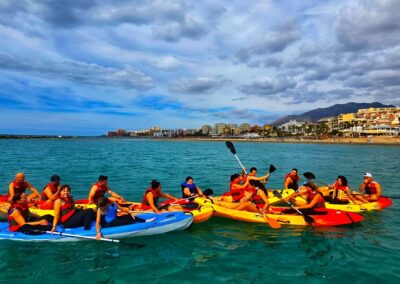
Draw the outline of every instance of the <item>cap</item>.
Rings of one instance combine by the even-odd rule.
[[[366,173],[365,172],[364,177],[371,177],[372,178],[373,177],[371,173]]]
[[[51,182],[58,181],[62,180],[61,179],[58,175],[52,175],[50,179]]]

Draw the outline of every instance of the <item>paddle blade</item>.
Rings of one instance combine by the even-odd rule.
[[[269,173],[271,173],[275,171],[276,169],[276,167],[271,164],[269,168]]]
[[[232,142],[230,141],[226,141],[226,145],[230,151],[231,153],[235,155],[236,154],[236,150]]]
[[[273,190],[273,194],[274,196],[279,198],[282,199],[282,195],[276,190]]]
[[[307,179],[314,179],[317,177],[311,172],[306,172],[302,174],[304,175],[303,176]]]
[[[314,226],[315,221],[311,216],[304,214],[304,213],[303,211],[303,216],[306,222],[310,224],[312,226]]]
[[[207,189],[203,191],[203,195],[208,196],[213,194],[214,193],[212,189],[208,188]]]
[[[281,228],[281,224],[279,222],[274,219],[268,217],[267,214],[263,213],[263,217],[267,225],[268,224],[271,228],[276,229],[277,229]]]

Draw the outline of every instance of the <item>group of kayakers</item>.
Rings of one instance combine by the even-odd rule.
[[[136,217],[136,213],[144,211],[151,211],[158,213],[169,211],[178,211],[183,210],[180,204],[172,203],[179,198],[163,192],[161,184],[158,180],[152,180],[149,187],[145,192],[141,203],[127,206],[126,200],[108,186],[108,177],[103,175],[98,176],[98,181],[91,186],[87,200],[79,203],[95,204],[95,208],[77,208],[71,194],[71,187],[66,184],[61,186],[61,178],[57,175],[51,176],[50,181],[43,189],[42,194],[25,179],[24,173],[17,173],[14,180],[9,184],[8,201],[12,204],[8,210],[9,231],[20,231],[33,234],[43,231],[55,232],[60,223],[66,228],[73,228],[82,227],[86,230],[90,229],[91,222],[96,221],[97,238],[101,238],[101,228],[105,227],[125,225],[137,222],[146,222],[146,220]],[[299,186],[300,177],[297,169],[293,169],[284,177],[284,189],[294,189],[293,193],[285,197],[283,201],[292,201],[296,204],[294,209],[305,210],[319,210],[325,208],[325,201],[338,204],[345,204],[349,202],[360,204],[377,200],[381,195],[381,187],[379,183],[373,180],[372,174],[365,172],[363,181],[359,188],[360,194],[351,194],[346,176],[338,176],[337,180],[329,187],[330,195],[324,196],[316,184],[310,181]],[[248,174],[244,168],[241,175],[237,174],[231,174],[229,192],[223,194],[223,201],[236,203],[235,209],[253,212],[270,213],[268,198],[268,192],[265,187],[270,175],[269,171],[265,176],[257,176],[257,168],[252,167]],[[189,200],[198,196],[204,196],[203,192],[194,182],[193,178],[189,176],[181,183],[182,198]],[[54,210],[54,216],[48,215],[37,217],[30,214],[29,206],[34,205],[41,209]],[[298,196],[304,197],[305,203],[299,204],[293,199]],[[168,199],[173,202],[159,204],[159,197]],[[28,196],[26,192],[28,188],[31,192]]]
[[[111,189],[108,185],[108,176],[100,175],[97,182],[92,185],[87,200],[79,203],[95,204],[96,208],[86,208],[88,209],[77,208],[71,194],[71,187],[66,184],[61,186],[61,178],[57,175],[51,176],[50,181],[43,189],[42,194],[26,180],[24,173],[17,173],[14,180],[9,184],[8,201],[12,204],[8,210],[9,231],[22,231],[26,233],[34,234],[43,231],[48,231],[55,232],[58,224],[62,224],[66,228],[71,228],[82,227],[86,230],[90,229],[91,222],[96,221],[97,238],[101,238],[101,227],[106,227],[126,225],[136,222],[144,222],[146,221],[137,217],[134,214],[141,211],[152,211],[157,213],[182,210],[180,205],[165,204],[159,207],[158,201],[160,197],[174,200],[179,199],[172,195],[162,192],[161,183],[156,180],[152,180],[150,186],[145,192],[141,204],[127,207],[121,206],[127,202],[123,197]],[[202,190],[193,182],[193,178],[189,176],[181,183],[182,198],[189,198],[197,196],[203,196]],[[34,217],[30,212],[28,207],[34,205],[41,209],[50,210],[54,210],[54,217],[49,215]],[[29,195],[25,192],[28,188],[32,192]],[[107,193],[109,197],[105,196]]]
[[[337,177],[337,179],[332,185],[328,185],[330,193],[328,196],[324,196],[320,189],[314,182],[308,181],[299,187],[300,176],[297,169],[293,168],[284,178],[284,189],[292,189],[294,192],[282,200],[287,201],[293,201],[296,205],[295,209],[304,210],[312,210],[320,208],[325,208],[325,200],[337,204],[346,204],[350,202],[354,204],[361,204],[378,200],[382,192],[380,184],[373,180],[372,173],[365,173],[363,181],[359,187],[359,193],[355,192],[351,193],[346,177],[341,175]],[[257,169],[253,166],[248,174],[243,169],[242,175],[236,174],[231,175],[230,184],[230,189],[228,193],[223,194],[223,201],[232,202],[238,203],[235,209],[256,212],[260,211],[268,214],[268,193],[265,187],[269,177],[269,173],[264,176],[256,177]],[[298,204],[294,198],[300,195],[306,203]],[[258,202],[264,204],[261,208],[257,206]]]

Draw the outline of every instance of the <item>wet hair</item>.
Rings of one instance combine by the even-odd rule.
[[[298,173],[298,169],[296,168],[294,168],[290,171],[296,171],[296,173]]]
[[[194,179],[190,176],[187,176],[185,180],[186,180],[187,183],[190,179]]]
[[[348,186],[348,182],[346,177],[345,176],[341,176],[341,175],[336,178],[339,179],[342,181],[342,185],[344,186]]]
[[[68,188],[71,192],[71,187],[67,184],[63,185],[60,187],[60,192],[65,189]]]
[[[20,199],[21,201],[22,194],[24,193],[16,193],[18,194],[14,194],[11,200],[12,204],[14,204],[18,202]]]
[[[317,191],[318,190],[318,186],[314,183],[312,182],[308,182],[303,185],[304,186],[310,187],[313,191]]]
[[[152,180],[151,183],[151,188],[155,190],[156,189],[160,186],[161,183],[160,182],[156,180]]]
[[[103,207],[107,205],[109,202],[110,204],[110,200],[106,197],[102,196],[98,198],[97,205],[99,207]]]
[[[250,173],[254,171],[254,170],[257,171],[257,168],[255,167],[251,167],[250,169]]]
[[[98,178],[98,182],[102,182],[103,181],[108,180],[108,176],[100,175]]]
[[[230,181],[232,182],[237,178],[241,176],[238,174],[233,174],[232,176],[231,174]]]

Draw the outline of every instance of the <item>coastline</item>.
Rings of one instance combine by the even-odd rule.
[[[92,139],[133,140],[171,141],[176,141],[223,142],[227,141],[242,142],[276,143],[299,144],[325,144],[368,145],[391,145],[400,146],[400,137],[381,136],[367,137],[341,137],[327,138],[313,139],[305,137],[282,137],[254,138],[222,137],[211,138],[207,137],[173,137],[175,138],[167,137],[151,137],[147,136],[139,137],[119,136],[119,137],[96,136],[65,136],[25,135],[0,135],[0,140],[19,139],[31,140],[45,139],[64,140],[87,139]]]
[[[351,138],[347,138],[342,137],[338,138],[314,139],[286,137],[274,138],[259,138],[255,139],[235,138],[228,137],[222,138],[214,138],[192,137],[168,138],[151,138],[151,140],[170,141],[194,141],[215,142],[228,141],[226,140],[237,142],[244,142],[285,143],[291,144],[295,143],[302,144],[339,144],[372,145],[393,145],[400,146],[400,137],[394,137],[378,136],[369,138],[365,137]]]

